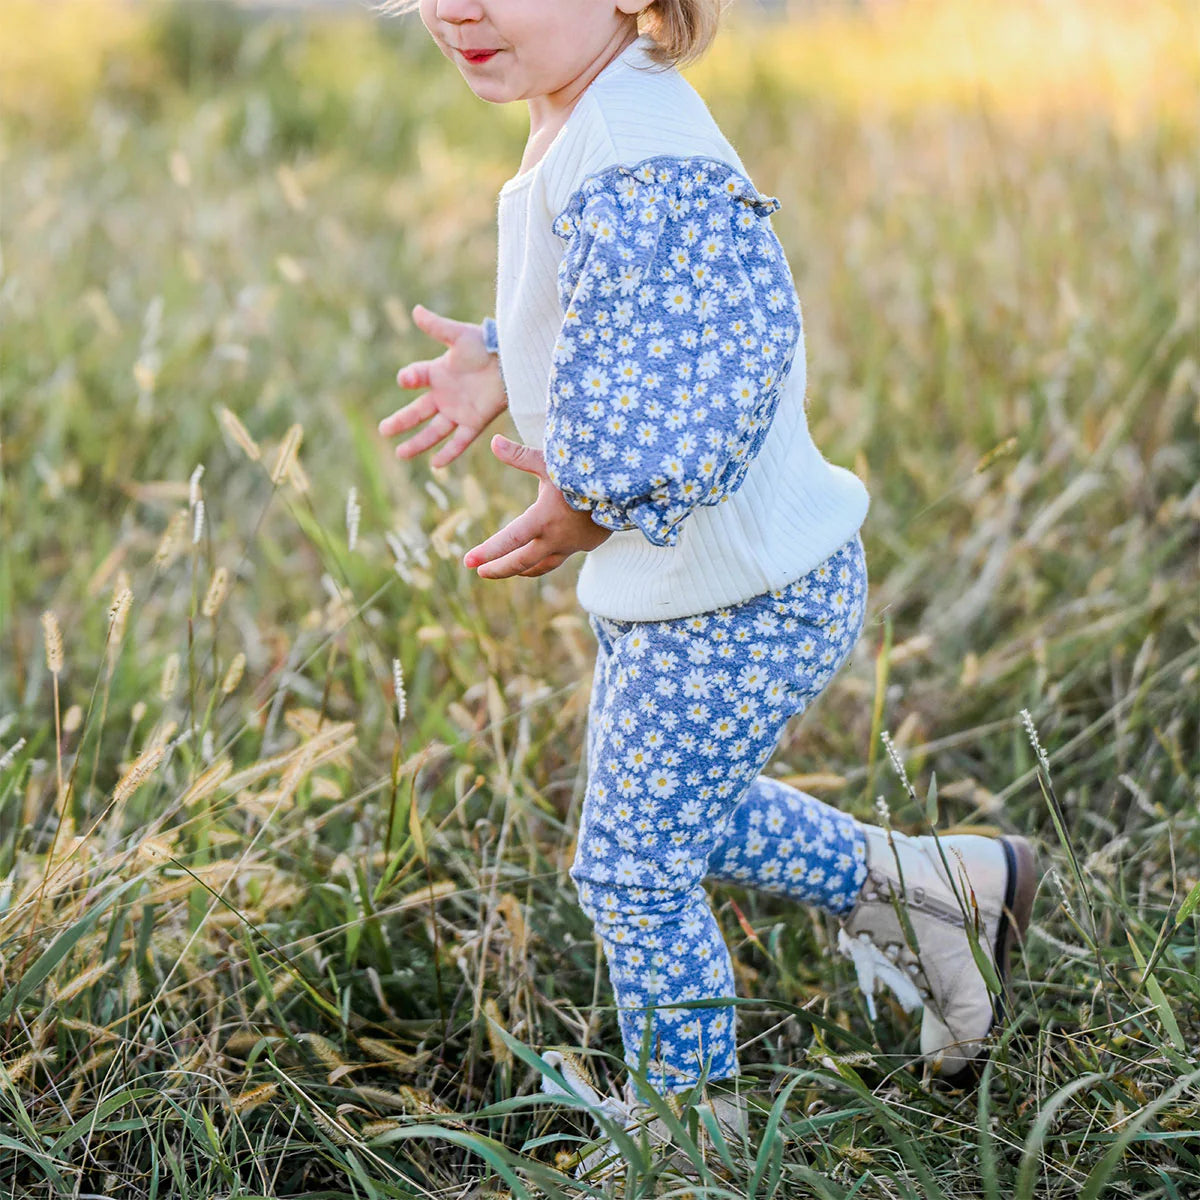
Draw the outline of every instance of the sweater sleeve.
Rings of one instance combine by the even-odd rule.
[[[486,351],[495,356],[497,368],[500,373],[502,383],[504,382],[502,361],[500,353],[497,323],[493,316],[483,318],[481,325],[482,334]]]
[[[767,218],[780,207],[777,200],[760,196],[745,177],[717,159],[666,156],[630,167],[615,166],[586,179],[555,220],[554,232],[567,243],[558,271],[558,292],[564,315],[552,359],[545,433],[546,472],[570,505],[610,530],[639,529],[656,546],[676,545],[683,520],[697,507],[717,504],[739,487],[770,426],[800,338],[802,317],[786,258]]]

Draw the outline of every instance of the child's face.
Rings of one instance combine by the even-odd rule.
[[[443,53],[456,64],[473,92],[482,99],[496,103],[550,96],[566,89],[605,56],[611,56],[636,36],[636,14],[646,0],[420,0],[421,19]]]

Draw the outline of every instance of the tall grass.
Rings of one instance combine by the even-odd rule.
[[[567,876],[583,783],[579,764],[593,646],[572,594],[575,563],[542,579],[485,583],[459,567],[461,551],[524,507],[529,497],[480,447],[447,472],[391,461],[372,428],[397,402],[394,368],[427,349],[406,318],[414,301],[478,320],[492,305],[495,192],[520,156],[521,113],[486,108],[405,24],[248,18],[219,7],[37,6],[3,2],[24,54],[5,51],[0,472],[0,1176],[10,1196],[565,1196],[577,1193],[564,1169],[594,1131],[584,1114],[540,1095],[541,1048],[583,1048],[603,1087],[621,1082],[616,1023],[594,937]],[[1016,830],[1037,839],[1046,872],[1013,988],[1012,1015],[976,1088],[955,1091],[920,1074],[914,1027],[886,1003],[872,1025],[824,918],[768,895],[718,887],[713,902],[735,957],[751,1139],[701,1152],[696,1129],[678,1131],[703,1180],[688,1185],[634,1143],[614,1194],[770,1197],[1200,1196],[1200,874],[1197,519],[1200,515],[1196,62],[1184,7],[1060,4],[898,6],[769,29],[737,27],[693,76],[763,189],[785,202],[776,218],[805,308],[813,432],[826,453],[869,481],[870,620],[854,658],[817,705],[788,731],[770,768],[866,819],[883,795],[898,826]],[[903,786],[882,750],[887,730],[913,786]]]

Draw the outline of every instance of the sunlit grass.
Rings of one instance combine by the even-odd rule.
[[[573,596],[574,563],[540,580],[488,585],[460,569],[460,552],[529,502],[481,445],[447,472],[391,460],[372,428],[397,402],[395,367],[428,350],[406,316],[416,300],[476,320],[492,306],[495,190],[521,154],[522,112],[485,107],[404,23],[236,20],[222,9],[5,4],[0,402],[0,1179],[14,1196],[453,1196],[570,1194],[554,1165],[593,1133],[588,1120],[541,1099],[534,1048],[616,1049],[616,1025],[591,931],[567,877],[577,822],[591,639]],[[804,302],[812,426],[822,449],[869,480],[870,619],[853,661],[784,739],[772,769],[865,818],[882,794],[899,826],[919,829],[935,772],[941,828],[1001,828],[1035,837],[1047,872],[1014,990],[1014,1018],[980,1090],[940,1090],[911,1065],[916,1033],[892,1006],[872,1028],[823,919],[775,898],[720,887],[713,899],[734,956],[753,1106],[751,1143],[709,1156],[713,1197],[1186,1196],[1195,1193],[1200,1066],[1197,541],[1200,501],[1196,113],[1184,86],[1196,73],[1182,6],[1063,4],[881,6],[781,27],[738,26],[692,75],[761,187],[784,201],[776,218]],[[663,1165],[635,1158],[626,1196],[653,1196]],[[881,753],[889,729],[917,791],[906,795]],[[1029,709],[1049,765],[1039,765],[1021,710]],[[606,1085],[620,1080],[619,1063],[592,1054]]]
[[[699,87],[751,93],[765,84],[779,92],[864,111],[912,112],[936,103],[984,111],[996,119],[1026,123],[1056,115],[1101,115],[1124,134],[1167,116],[1193,121],[1200,75],[1200,19],[1191,5],[1171,0],[1127,4],[1121,0],[960,0],[913,0],[909,3],[884,1],[860,6],[824,5],[812,19],[785,27],[761,26],[735,51],[713,54],[691,72]]]
[[[77,118],[91,102],[102,83],[106,67],[128,55],[127,62],[136,62],[143,84],[153,86],[161,82],[152,62],[143,53],[146,26],[146,12],[113,0],[65,0],[61,3],[43,3],[38,0],[0,0],[0,22],[5,30],[0,42],[0,112],[9,117],[17,114],[45,125]]]

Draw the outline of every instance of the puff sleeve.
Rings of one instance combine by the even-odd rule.
[[[585,180],[555,220],[554,231],[566,244],[556,280],[564,318],[552,356],[544,447],[548,476],[570,504],[610,530],[639,529],[656,546],[676,545],[683,520],[698,506],[715,505],[737,489],[768,431],[801,336],[801,314],[786,257],[766,217],[779,208],[777,199],[761,197],[743,175],[716,159],[663,157],[630,167],[615,166]]]

